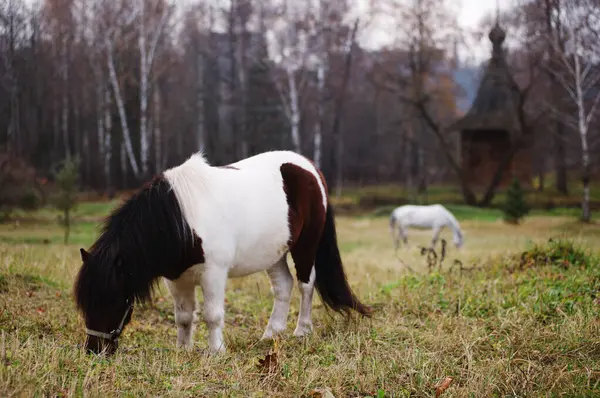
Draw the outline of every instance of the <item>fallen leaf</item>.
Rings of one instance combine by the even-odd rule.
[[[31,297],[35,294],[31,291],[27,291],[26,294],[27,297]]]
[[[436,387],[436,398],[438,397],[448,389],[452,383],[454,379],[455,378],[447,376],[441,383],[439,383]]]
[[[313,389],[310,393],[310,397],[313,398],[335,398],[335,397],[328,388],[317,388]]]
[[[43,307],[39,307],[35,310],[39,313],[37,314],[41,314],[45,313],[45,309]]]
[[[56,297],[61,297],[62,293],[61,295],[61,292],[56,292],[55,296],[56,294]]]
[[[259,359],[257,367],[262,371],[269,373],[274,372],[277,368],[278,364],[277,353],[275,352],[271,352],[266,355],[264,359]]]

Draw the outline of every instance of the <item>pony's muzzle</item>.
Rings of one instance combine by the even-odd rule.
[[[85,352],[100,355],[105,355],[109,356],[113,355],[116,351],[118,347],[118,341],[113,341],[95,336],[90,336],[88,335],[86,339],[85,346]]]

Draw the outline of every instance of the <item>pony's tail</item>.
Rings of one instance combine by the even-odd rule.
[[[365,316],[369,316],[371,312],[371,308],[361,303],[352,291],[348,283],[343,267],[337,241],[334,216],[332,207],[328,203],[326,214],[326,219],[322,235],[317,249],[315,261],[315,271],[316,273],[315,286],[323,301],[327,306],[335,311],[349,314],[350,310],[354,310]]]

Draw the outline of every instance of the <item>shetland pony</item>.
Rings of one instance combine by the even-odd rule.
[[[453,242],[458,249],[463,245],[463,235],[458,222],[454,216],[443,205],[437,204],[424,206],[416,205],[407,205],[398,207],[391,213],[389,225],[391,234],[394,241],[396,251],[399,247],[401,238],[406,245],[407,243],[407,227],[428,228],[433,229],[433,235],[430,247],[434,247],[443,228],[447,226],[451,228],[453,233]]]
[[[275,151],[257,155],[227,166],[213,167],[199,154],[193,155],[184,163],[157,176],[109,216],[100,235],[89,251],[81,250],[82,266],[77,277],[74,290],[75,299],[85,321],[87,337],[85,346],[88,351],[113,353],[117,349],[119,336],[131,318],[134,304],[148,300],[157,281],[162,277],[173,298],[178,347],[191,348],[197,305],[195,289],[198,284],[204,293],[203,316],[209,332],[208,344],[211,352],[225,351],[223,332],[226,279],[266,271],[270,280],[274,297],[272,312],[262,338],[270,338],[283,332],[286,327],[293,281],[286,259],[288,251],[294,262],[301,298],[300,310],[294,336],[304,336],[312,331],[311,315],[313,291],[315,286],[327,308],[348,314],[351,309],[368,316],[371,310],[359,301],[348,285],[338,249],[333,211],[328,201],[326,182],[321,174],[309,160],[293,152]]]

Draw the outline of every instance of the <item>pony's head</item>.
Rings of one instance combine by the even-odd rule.
[[[97,354],[102,352],[113,354],[118,347],[118,339],[125,326],[130,322],[133,310],[134,295],[129,286],[128,276],[123,265],[123,261],[116,248],[109,248],[103,252],[94,251],[90,253],[80,248],[81,258],[83,263],[78,275],[75,287],[75,296],[78,307],[82,313],[85,322],[87,338],[85,344],[85,350]]]
[[[160,276],[175,280],[190,266],[204,261],[201,239],[190,233],[190,228],[183,216],[176,197],[168,182],[161,175],[151,181],[113,212],[106,220],[103,231],[89,252],[81,249],[82,266],[77,277],[74,294],[77,305],[85,320],[87,337],[85,346],[89,351],[96,352],[106,351],[112,353],[117,349],[119,336],[131,318],[134,303],[140,303],[149,299],[156,282]]]

